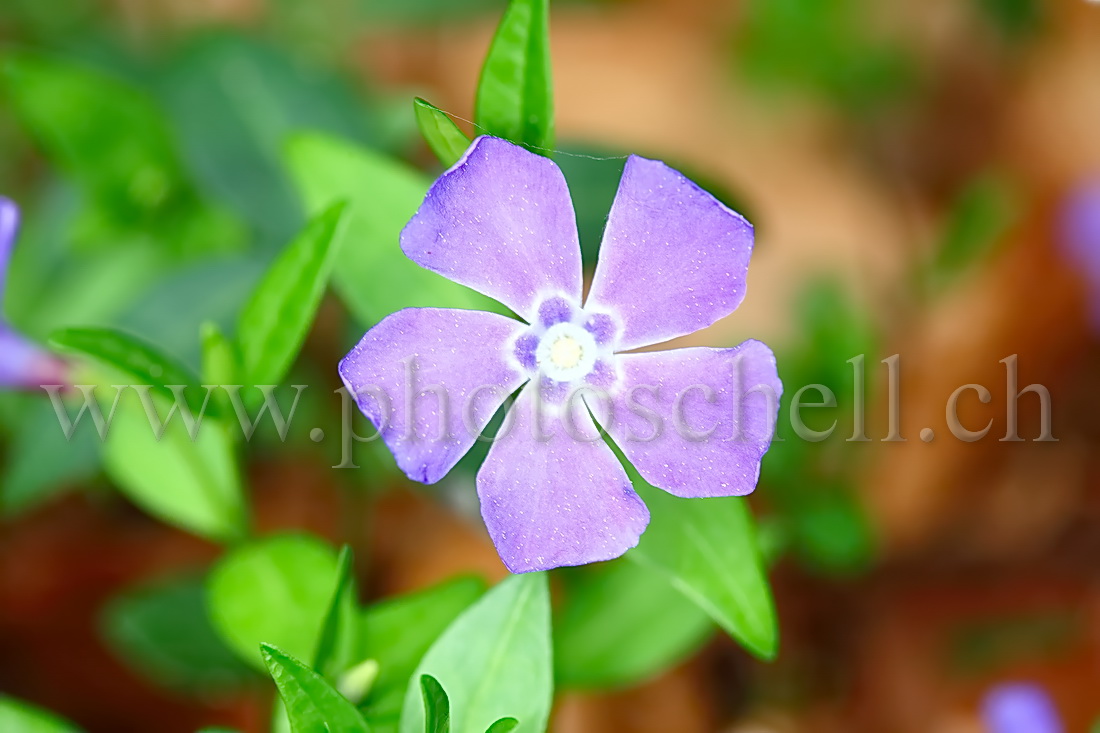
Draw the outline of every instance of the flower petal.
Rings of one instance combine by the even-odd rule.
[[[735,311],[745,295],[747,270],[753,244],[753,228],[747,221],[677,171],[658,161],[632,156],[628,159],[608,220],[586,309],[593,311],[609,311],[621,318],[623,331],[618,350],[625,351],[694,332]]]
[[[4,323],[0,321],[0,388],[35,388],[45,385],[65,385],[68,381],[65,365],[61,360],[44,350],[14,331]]]
[[[0,196],[0,308],[2,305],[8,267],[20,220],[19,211],[16,205],[8,199]]]
[[[392,314],[371,329],[339,365],[340,376],[363,412],[377,428],[401,469],[413,480],[431,484],[443,477],[466,453],[504,400],[526,380],[511,355],[512,343],[525,327],[520,322],[500,315],[477,311],[430,308],[408,308]]]
[[[619,356],[620,380],[608,403],[588,396],[589,405],[633,465],[648,482],[680,497],[741,496],[752,492],[758,481],[761,459],[771,443],[782,389],[772,352],[761,342],[749,340],[731,349],[691,348]]]
[[[540,302],[551,295],[563,295],[579,304],[582,285],[580,249],[574,212],[564,176],[552,161],[499,138],[483,136],[476,139],[463,157],[433,184],[419,210],[401,233],[401,248],[409,258],[424,267],[500,301],[529,322],[533,322]]]
[[[569,422],[553,417],[538,396],[538,385],[530,384],[522,391],[476,478],[482,515],[499,554],[510,571],[520,573],[613,559],[636,545],[649,520],[649,511],[634,490],[623,466],[599,434],[581,400],[577,400]]]

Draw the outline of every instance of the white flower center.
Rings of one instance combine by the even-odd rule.
[[[570,382],[584,377],[592,371],[598,355],[598,347],[592,334],[582,327],[568,322],[562,322],[551,326],[542,337],[535,352],[536,361],[543,372],[548,378],[562,382]]]

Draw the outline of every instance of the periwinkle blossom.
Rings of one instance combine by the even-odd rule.
[[[401,236],[402,251],[419,265],[498,300],[523,320],[471,309],[409,308],[390,315],[369,331],[339,366],[341,377],[404,471],[412,479],[429,484],[440,480],[466,453],[510,394],[520,390],[476,477],[482,516],[501,558],[513,573],[613,559],[637,544],[650,516],[619,460],[600,434],[596,419],[646,481],[680,497],[740,496],[753,491],[773,432],[781,389],[772,352],[753,339],[732,348],[686,348],[645,353],[634,350],[698,331],[734,311],[743,299],[754,233],[750,223],[663,162],[630,156],[605,228],[600,256],[587,298],[582,301],[582,266],[575,216],[564,177],[554,162],[498,138],[483,135],[435,182]]]
[[[1054,704],[1045,690],[1038,685],[1027,683],[1006,683],[992,688],[984,697],[981,710],[982,720],[987,733],[1063,733],[1064,729]]]
[[[41,385],[65,384],[65,367],[61,361],[25,338],[0,317],[0,388],[35,388]],[[6,288],[8,267],[20,223],[19,211],[15,203],[0,196],[0,307]]]
[[[1100,333],[1100,178],[1077,185],[1067,197],[1060,213],[1058,238],[1063,253],[1081,274],[1088,289],[1090,323],[1095,331]]]

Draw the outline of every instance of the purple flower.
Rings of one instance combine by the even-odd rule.
[[[0,388],[31,388],[46,384],[65,384],[65,368],[60,360],[36,346],[11,328],[7,323],[0,319]],[[7,276],[7,270],[19,225],[19,211],[15,204],[6,198],[0,197],[0,306],[3,302]]]
[[[987,692],[982,704],[982,718],[988,733],[1061,733],[1064,729],[1057,712],[1048,694],[1040,686],[1024,683],[1013,683],[996,686]]]
[[[340,365],[341,377],[408,477],[428,484],[440,480],[468,450],[508,396],[522,387],[476,478],[483,518],[503,562],[515,573],[613,559],[636,545],[650,518],[623,466],[600,434],[596,419],[646,481],[680,497],[738,496],[756,488],[761,459],[770,444],[781,389],[772,352],[759,341],[747,341],[732,349],[688,348],[660,352],[624,353],[700,330],[735,310],[743,298],[754,233],[750,223],[662,162],[630,156],[610,213],[590,293],[582,305],[582,265],[575,218],[564,176],[552,161],[498,138],[477,138],[461,160],[437,180],[400,237],[403,253],[422,266],[498,300],[524,320],[478,311],[411,307],[390,315],[372,328]]]
[[[1064,254],[1081,273],[1089,290],[1090,319],[1094,330],[1100,332],[1100,179],[1077,186],[1065,200],[1061,213],[1059,238]]]

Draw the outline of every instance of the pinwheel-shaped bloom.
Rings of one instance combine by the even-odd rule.
[[[33,388],[43,385],[63,384],[65,379],[65,368],[61,361],[29,341],[14,330],[0,316],[0,388]],[[19,211],[15,204],[6,198],[0,197],[0,306],[2,306],[7,277],[7,271],[19,225]]]
[[[372,328],[339,366],[342,378],[409,478],[426,483],[438,482],[469,449],[508,396],[521,388],[476,478],[483,518],[504,564],[515,573],[614,559],[636,544],[650,517],[618,458],[600,434],[596,419],[646,481],[682,498],[745,495],[756,487],[761,459],[770,443],[781,389],[772,352],[760,342],[747,341],[732,349],[691,348],[639,353],[634,350],[698,331],[732,312],[743,300],[753,239],[752,225],[679,173],[658,161],[629,157],[607,224],[598,263],[587,299],[582,301],[582,264],[574,213],[564,177],[553,162],[501,139],[483,136],[433,186],[400,237],[404,253],[420,265],[499,301],[524,320],[478,311],[411,307],[390,315]]]
[[[1002,684],[991,689],[986,695],[982,704],[982,717],[986,730],[990,733],[1063,733],[1064,729],[1057,711],[1051,699],[1044,689],[1034,684],[1022,683]]]

